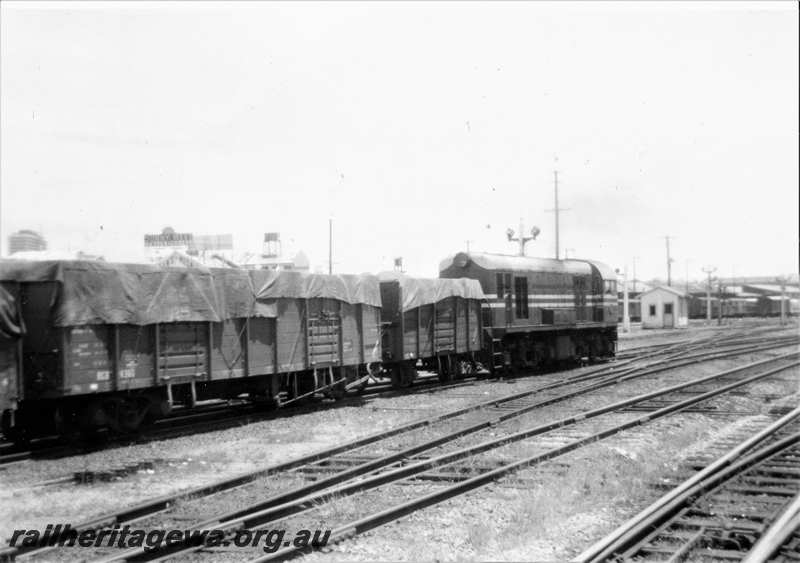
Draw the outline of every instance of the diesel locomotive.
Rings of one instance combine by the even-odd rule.
[[[440,262],[440,278],[468,278],[478,280],[487,299],[482,308],[484,340],[484,361],[491,370],[533,368],[576,360],[590,360],[612,357],[616,351],[617,333],[617,277],[613,270],[599,262],[584,260],[562,260],[493,254],[460,252]]]

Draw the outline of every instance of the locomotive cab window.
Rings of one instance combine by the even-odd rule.
[[[507,296],[510,296],[512,291],[511,282],[511,274],[496,273],[497,299],[503,299]]]
[[[605,281],[605,293],[610,295],[614,295],[617,293],[616,286],[616,281]]]
[[[527,278],[523,277],[514,277],[515,291],[515,310],[516,318],[525,319],[529,318],[528,303],[528,291]]]

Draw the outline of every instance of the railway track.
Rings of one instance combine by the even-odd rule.
[[[134,436],[112,436],[106,433],[98,433],[89,440],[66,443],[57,436],[49,436],[36,439],[23,448],[11,443],[0,443],[0,466],[35,459],[49,459],[84,454],[113,446],[125,447],[132,444],[174,438],[201,432],[214,431],[321,410],[349,406],[360,406],[373,399],[459,388],[474,385],[480,376],[468,376],[458,381],[440,384],[436,375],[425,374],[421,376],[411,387],[400,390],[392,388],[391,383],[379,382],[373,383],[360,393],[352,392],[342,399],[299,404],[280,409],[266,410],[250,403],[228,404],[216,404],[186,413],[179,411],[174,415],[159,421],[151,427]]]
[[[343,509],[350,518],[333,530],[329,541],[339,541],[390,522],[424,508],[470,491],[542,462],[550,460],[602,439],[681,411],[685,408],[706,401],[729,391],[774,375],[786,369],[799,365],[796,352],[780,358],[763,361],[621,401],[559,420],[538,425],[465,447],[451,439],[443,443],[449,451],[425,458],[415,457],[418,448],[403,452],[402,463],[385,466],[382,471],[334,485],[331,477],[328,481],[317,481],[288,493],[281,494],[243,509],[197,522],[195,529],[222,528],[233,531],[252,530],[268,526],[274,529],[294,530],[303,525],[300,517],[313,510],[340,502],[349,495],[359,494],[359,501]],[[688,398],[676,397],[671,404],[645,416],[629,417],[620,423],[598,427],[596,419],[608,421],[608,414],[616,414],[617,420],[623,407],[660,396],[669,396],[691,387],[715,381],[719,387],[701,394],[692,393]],[[156,552],[133,551],[109,554],[107,560],[159,560],[166,557],[183,556],[201,549],[202,545],[190,545]],[[448,483],[434,487],[433,491],[398,504],[387,503],[386,499],[408,498],[407,483],[415,480],[423,480],[428,483]],[[286,559],[307,550],[288,546],[274,553],[258,557],[259,561]],[[516,454],[503,455],[503,450],[513,443],[532,440],[534,444],[528,444],[527,455],[520,460]],[[778,362],[778,367],[764,371],[761,367]],[[447,469],[446,477],[440,480],[442,467]],[[222,554],[211,549],[211,558]],[[329,509],[328,514],[337,513],[340,509]],[[757,368],[758,374],[745,375]],[[405,487],[405,491],[399,492],[396,487]]]
[[[800,543],[797,536],[800,517],[800,406],[744,442],[704,468],[578,556],[574,561],[582,563],[606,561],[680,561],[684,560],[761,562],[771,560],[797,561],[800,556]]]
[[[168,418],[160,420],[152,427],[133,436],[114,436],[104,432],[97,433],[88,440],[66,441],[56,436],[38,438],[23,448],[10,443],[0,443],[0,467],[32,459],[49,459],[89,453],[100,449],[179,437],[191,434],[240,426],[246,424],[302,414],[317,410],[347,406],[359,406],[368,400],[418,393],[432,392],[470,386],[488,374],[483,373],[464,377],[462,380],[441,384],[435,374],[422,374],[409,389],[396,389],[386,382],[372,382],[361,392],[351,392],[345,397],[337,401],[327,401],[299,404],[281,409],[266,410],[250,403],[229,404],[217,403],[186,413],[179,411]],[[677,355],[684,355],[690,351],[704,349],[708,351],[715,346],[720,346],[719,351],[725,351],[726,342],[736,340],[728,348],[732,350],[750,344],[769,341],[769,337],[752,337],[739,330],[723,330],[696,338],[682,339],[669,343],[640,347],[635,355],[624,355],[612,364],[620,366],[673,352]],[[598,369],[605,369],[603,364]]]
[[[320,405],[300,405],[286,411],[274,411],[266,413],[249,404],[239,405],[238,413],[217,405],[212,405],[204,412],[181,416],[176,416],[139,438],[138,442],[172,438],[208,430],[218,430],[243,424],[299,414],[319,409]],[[677,367],[711,359],[738,351],[749,350],[748,346],[764,342],[770,343],[767,349],[789,342],[790,338],[776,340],[748,339],[744,345],[738,343],[709,349],[710,339],[700,339],[691,346],[677,344],[639,356],[633,366],[649,360],[647,365],[652,373],[658,373],[658,365]],[[611,378],[598,384],[598,388],[616,381],[612,375],[626,376],[629,372],[634,358],[588,369],[582,372],[575,378],[568,378],[544,387],[545,391],[604,375]],[[87,450],[59,444],[53,439],[41,442],[40,450],[11,454],[8,463],[36,457],[61,457],[86,453]],[[376,392],[375,396],[385,397],[389,394],[402,394],[439,391],[475,385],[474,381],[467,380],[431,387],[435,375],[424,376],[411,390],[388,390],[387,394]],[[126,468],[112,468],[107,471],[90,471],[48,480],[41,485],[78,483],[82,484],[128,472]],[[339,405],[331,402],[322,406],[332,408]],[[671,364],[677,358],[681,358],[681,364]],[[144,460],[141,465],[146,465],[153,460]],[[131,442],[118,441],[123,445]],[[674,350],[683,345],[679,352]],[[702,352],[695,351],[704,348]]]
[[[235,527],[260,525],[255,521],[267,514],[274,519],[276,510],[295,510],[305,511],[311,497],[315,502],[342,494],[343,490],[354,492],[369,488],[363,483],[391,484],[393,479],[421,478],[436,481],[440,476],[432,475],[431,469],[442,464],[459,461],[459,455],[467,458],[518,440],[563,428],[653,397],[649,395],[602,412],[582,413],[575,417],[538,427],[533,433],[522,436],[512,434],[470,453],[442,458],[446,454],[425,458],[421,454],[442,447],[452,447],[465,437],[489,428],[496,430],[505,422],[546,406],[629,380],[651,376],[667,369],[738,353],[747,353],[787,345],[788,340],[766,346],[730,347],[724,352],[705,351],[688,354],[684,351],[678,362],[673,351],[655,353],[645,360],[621,362],[617,365],[596,367],[564,381],[515,394],[406,425],[397,429],[352,442],[317,454],[177,496],[161,498],[121,512],[75,526],[80,529],[96,528],[151,518],[175,505],[180,500],[223,492],[229,494],[260,477],[286,475],[290,473],[312,475],[314,482],[292,490],[276,484],[276,489],[283,492],[247,508],[214,518],[213,522]],[[459,416],[461,425],[431,439],[420,438],[410,446],[380,457],[373,455],[359,457],[356,450],[368,445],[374,455],[376,444],[386,440],[402,438],[405,433],[422,428],[428,430],[432,425],[455,422]],[[714,376],[719,379],[758,367],[759,363]],[[127,553],[121,555],[134,559],[144,557],[143,553]],[[0,553],[8,557],[23,555],[21,551]],[[462,473],[462,482],[470,482],[469,473]],[[554,392],[564,386],[572,386],[565,392]],[[186,546],[190,553],[199,546]],[[688,382],[683,385],[697,385],[697,382]],[[773,358],[762,363],[780,361]],[[485,473],[492,476],[494,468]],[[654,417],[653,412],[642,418]],[[384,445],[386,452],[392,449]],[[398,469],[397,464],[406,464]],[[490,462],[486,467],[494,467]]]
[[[65,443],[59,436],[48,436],[35,439],[24,448],[11,443],[0,443],[0,466],[32,459],[45,459],[84,454],[114,445],[125,446],[136,443],[173,438],[200,432],[217,430],[330,408],[359,405],[374,398],[388,398],[401,395],[452,389],[472,385],[486,374],[471,375],[457,381],[441,384],[435,374],[423,374],[407,389],[396,389],[388,382],[372,382],[361,392],[352,391],[341,400],[297,404],[281,409],[266,410],[250,403],[242,403],[234,405],[217,403],[188,412],[178,411],[168,418],[160,420],[152,427],[133,436],[112,436],[106,433],[98,433],[89,440],[80,440]],[[677,348],[685,344],[681,342],[657,348],[623,360],[627,362],[651,357]],[[700,339],[695,347],[712,341],[709,339]]]

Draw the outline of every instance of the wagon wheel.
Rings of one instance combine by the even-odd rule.
[[[404,381],[402,367],[401,365],[392,365],[387,368],[390,375],[392,387],[395,389],[402,389]]]
[[[412,386],[415,379],[417,375],[417,371],[415,366],[408,364],[403,364],[403,373],[402,377],[403,381],[403,386],[408,387]]]
[[[474,361],[470,359],[460,359],[456,361],[456,379],[463,379],[468,376],[476,374],[477,369],[476,365]]]
[[[438,378],[441,383],[447,383],[452,381],[452,376],[449,356],[437,356],[438,372]]]
[[[26,428],[19,425],[11,426],[10,414],[9,411],[4,411],[2,415],[2,430],[3,434],[8,441],[12,442],[18,446],[26,447],[29,443],[31,438]]]
[[[460,359],[456,358],[451,358],[450,363],[453,368],[453,380],[463,380],[467,373],[468,367],[464,361]]]
[[[346,395],[347,391],[346,386],[348,382],[357,378],[357,372],[353,376],[353,368],[345,367],[333,375],[334,379],[341,379],[344,374],[346,380],[330,387],[326,392],[327,396],[337,401],[343,399]]]

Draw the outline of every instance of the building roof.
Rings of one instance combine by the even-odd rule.
[[[782,291],[780,284],[744,284],[748,290],[753,290],[760,293],[768,293],[780,295]],[[785,293],[787,294],[800,294],[800,287],[786,284]]]
[[[661,285],[651,289],[640,294],[640,298],[648,294],[655,292],[659,290],[663,290],[674,294],[678,296],[683,298],[687,298],[688,296],[687,294],[672,287],[668,286]]]
[[[605,264],[593,261],[572,259],[564,260],[513,255],[472,252],[459,252],[446,258],[440,262],[439,271],[443,271],[452,266],[464,267],[471,262],[482,268],[489,270],[506,270],[515,271],[528,270],[532,271],[581,275],[591,275],[591,265],[598,269],[603,279],[616,280],[617,276],[615,272]]]

